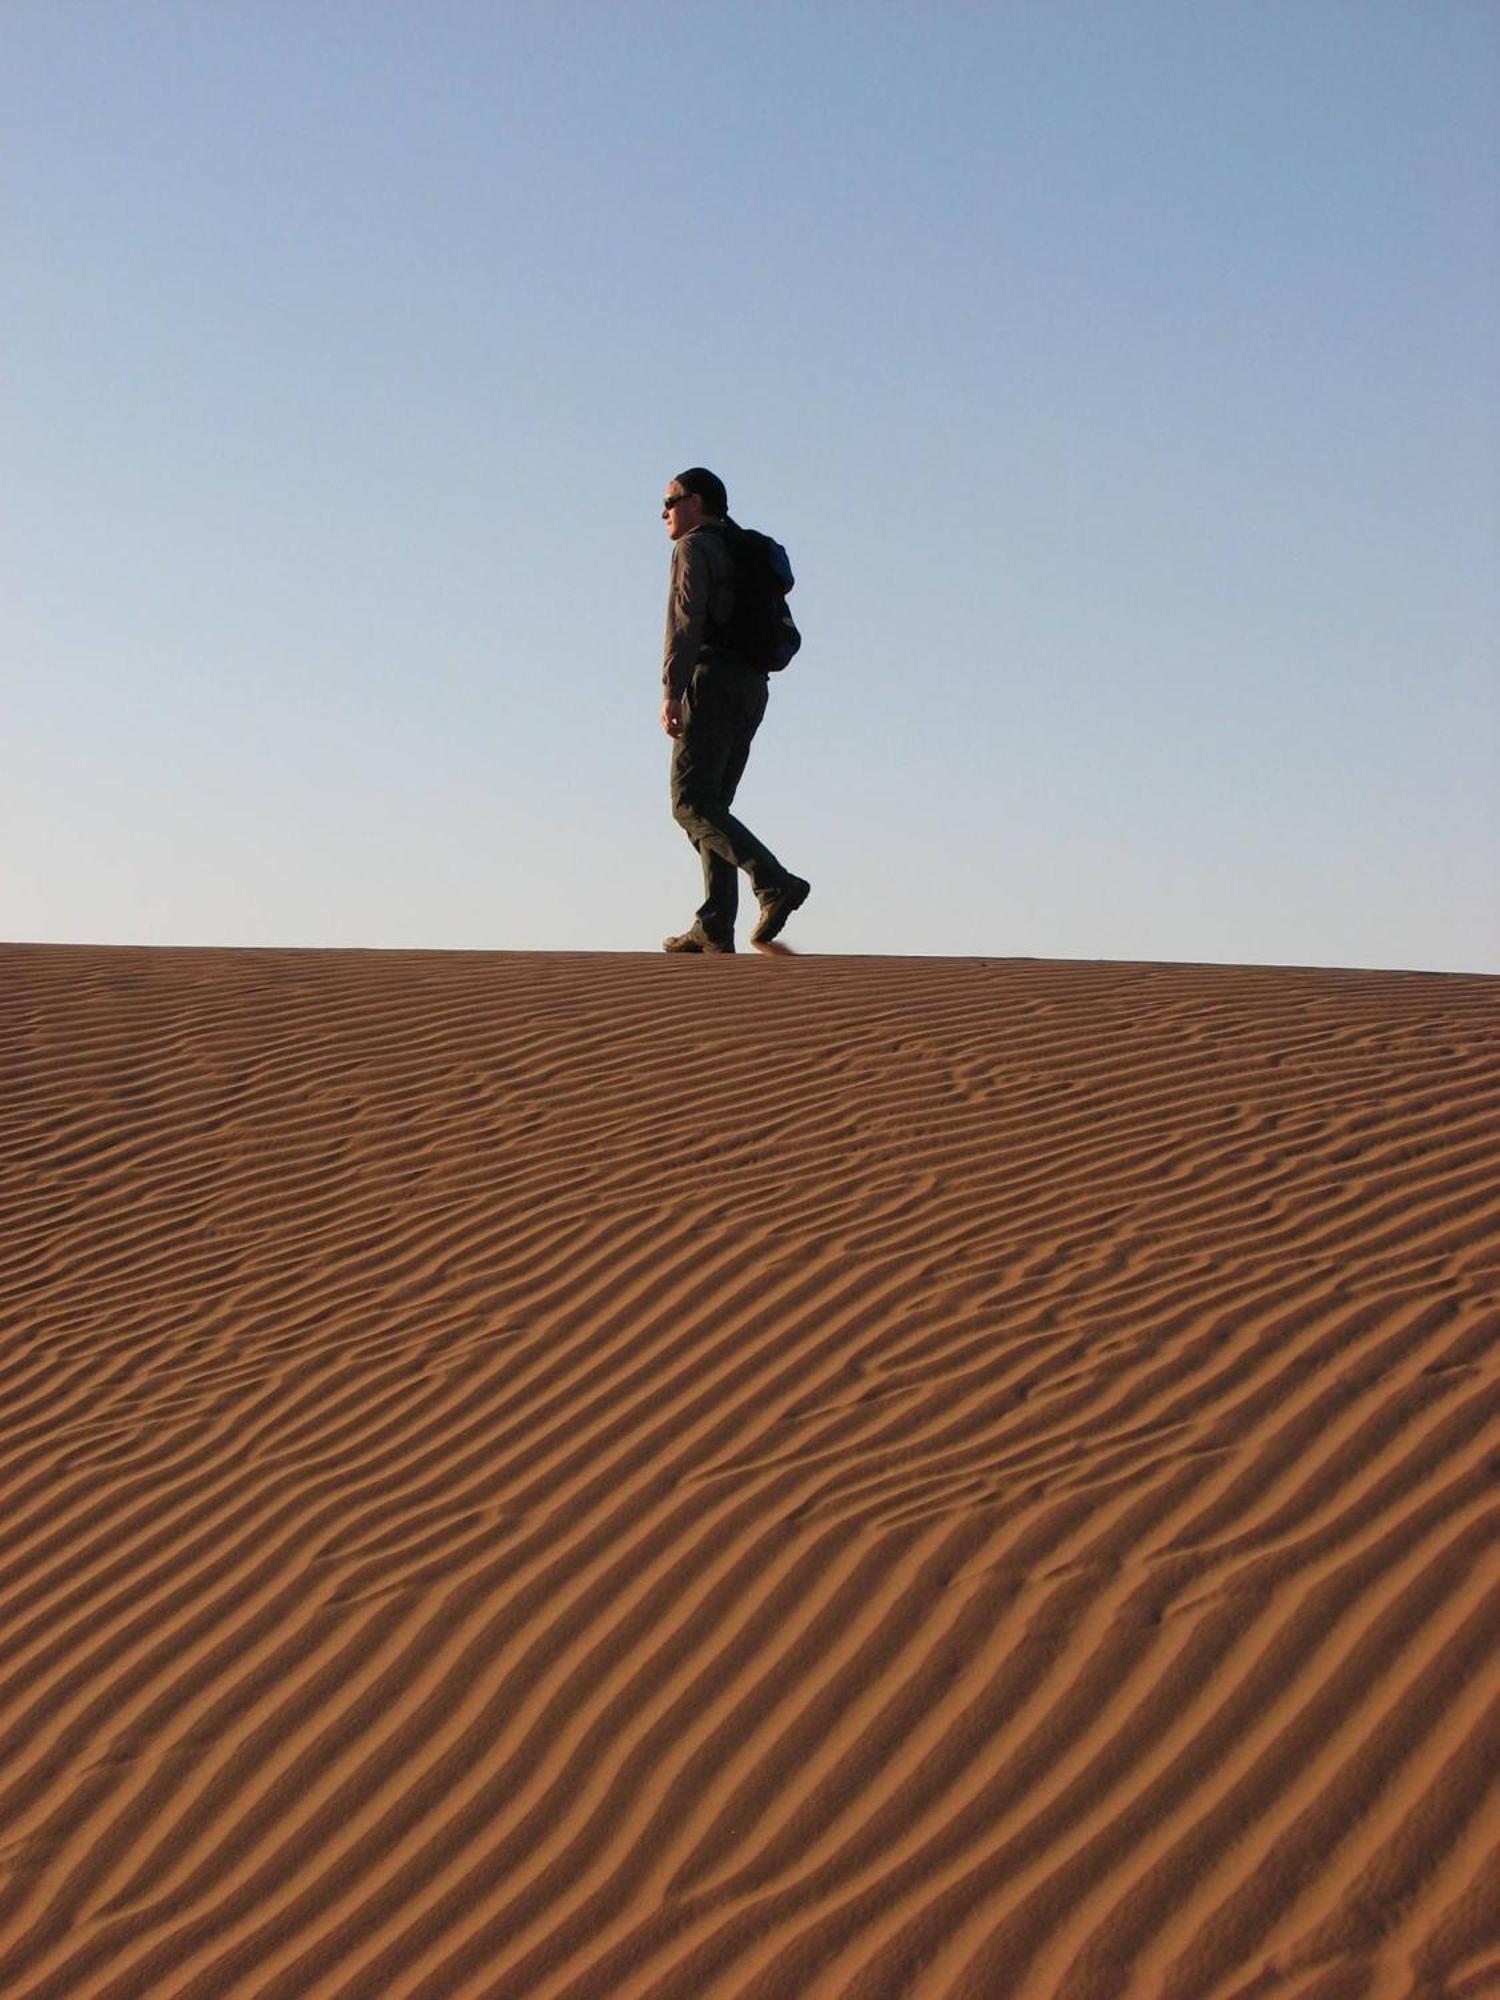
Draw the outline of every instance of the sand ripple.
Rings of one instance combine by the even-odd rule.
[[[0,1992],[15,2000],[159,1996],[945,2000],[1348,2000],[1500,1993],[1499,1571],[1500,981],[1455,976],[1007,962],[31,949],[6,951],[0,1629]]]

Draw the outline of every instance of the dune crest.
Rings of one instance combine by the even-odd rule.
[[[4,953],[0,1667],[0,1990],[12,2000],[461,1995],[487,1999],[1207,2000],[1475,1995],[1500,1991],[1497,1336],[1500,1319],[1500,981],[1463,976],[1027,961],[8,948]]]

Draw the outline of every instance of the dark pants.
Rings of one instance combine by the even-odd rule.
[[[697,915],[698,928],[715,941],[732,942],[738,902],[738,870],[745,870],[759,898],[785,886],[789,874],[771,852],[729,811],[768,699],[767,675],[726,663],[698,666],[682,703],[683,727],[674,744],[671,768],[672,815],[701,855],[705,894]]]

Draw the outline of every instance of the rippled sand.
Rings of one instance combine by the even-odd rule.
[[[0,1990],[9,2000],[256,1996],[1023,2000],[1331,2000],[1499,1993],[1500,981],[1447,975],[958,960],[22,949],[3,953],[4,1348],[0,1348]]]

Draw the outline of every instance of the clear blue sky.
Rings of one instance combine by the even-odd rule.
[[[805,949],[1500,969],[1500,9],[1488,0],[1107,0],[1021,4],[582,4],[580,0],[7,0],[2,14],[7,651],[4,934],[47,941],[651,949],[697,902],[696,860],[667,814],[657,688],[668,549],[658,511],[664,482],[694,461],[722,472],[736,516],[789,544],[806,646],[774,692],[742,798],[745,816],[816,889],[787,938]]]

